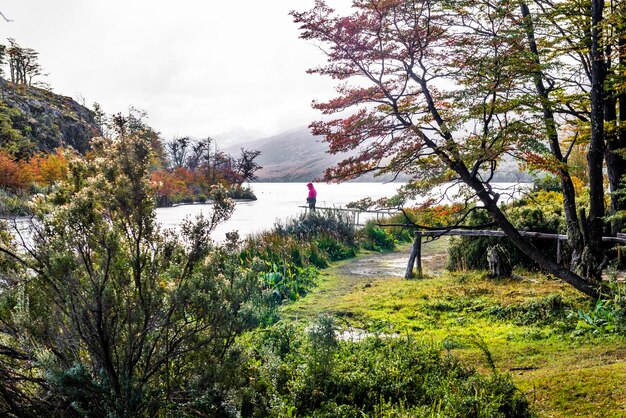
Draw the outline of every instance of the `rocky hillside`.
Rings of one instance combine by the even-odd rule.
[[[88,148],[90,139],[100,134],[100,129],[96,123],[94,113],[71,98],[34,87],[17,86],[2,79],[2,95],[0,105],[0,147],[10,149],[17,156],[25,156],[37,151],[49,152],[60,146],[70,146],[83,154]]]

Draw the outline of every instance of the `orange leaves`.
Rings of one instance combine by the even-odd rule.
[[[463,213],[464,209],[463,205],[456,203],[449,205],[432,205],[432,201],[429,201],[417,207],[407,210],[406,214],[411,220],[417,224],[429,227],[443,227],[453,225]]]
[[[14,191],[22,191],[35,184],[46,187],[49,189],[58,181],[62,180],[67,177],[68,163],[64,149],[58,148],[55,153],[45,154],[41,153],[34,156],[29,160],[16,161],[8,152],[0,149],[0,187]]]
[[[36,155],[30,159],[28,164],[33,174],[33,180],[38,184],[50,188],[58,181],[65,179],[67,175],[68,163],[66,156],[61,148],[57,148],[56,153],[46,154],[40,154]]]
[[[542,155],[537,153],[531,152],[526,152],[521,155],[524,161],[524,169],[546,171],[559,176],[560,170],[562,167],[561,163],[553,156],[549,154]]]
[[[31,185],[32,181],[32,176],[28,166],[22,163],[18,163],[9,153],[3,150],[0,150],[0,188],[4,188],[13,191],[23,191]]]
[[[157,196],[157,199],[166,199],[171,200],[175,197],[179,198],[187,194],[187,185],[185,180],[189,177],[180,171],[189,171],[184,168],[181,168],[171,173],[166,170],[157,170],[152,172],[150,182]]]

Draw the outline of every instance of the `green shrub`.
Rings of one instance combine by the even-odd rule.
[[[560,320],[565,320],[573,304],[564,301],[560,294],[552,294],[541,298],[535,299],[521,305],[499,306],[501,305],[492,306],[486,309],[486,313],[501,320],[509,320],[518,325],[544,325],[554,323]]]
[[[559,178],[553,175],[546,175],[534,179],[533,186],[533,191],[537,192],[541,191],[556,192],[562,192],[561,182]]]
[[[381,227],[374,221],[368,221],[363,229],[358,233],[361,237],[361,245],[366,249],[374,251],[383,251],[394,250],[395,242],[393,234],[382,227]]]
[[[333,237],[323,235],[316,240],[316,243],[319,249],[325,253],[328,257],[330,261],[337,261],[353,257],[356,255],[355,247],[353,246],[347,245],[337,240]]]
[[[556,192],[541,191],[502,207],[512,224],[522,231],[530,231],[550,233],[565,233],[565,226],[562,205],[562,196]],[[529,269],[537,269],[536,263],[520,251],[507,238],[491,237],[453,237],[448,248],[448,270],[484,269],[488,268],[486,256],[488,246],[501,245],[509,255],[513,266],[522,266]],[[530,240],[536,247],[547,254],[553,254],[556,259],[557,243],[554,239],[535,238]],[[490,223],[490,219],[485,211],[474,211],[467,219],[469,225],[481,225]],[[566,243],[561,242],[561,255],[566,261],[568,252]]]
[[[284,265],[280,266],[273,264],[270,271],[260,273],[261,284],[264,289],[269,290],[274,293],[278,301],[287,300],[295,300],[306,293],[310,288],[314,286],[319,272],[314,267],[297,267]]]
[[[300,332],[292,326],[280,324],[262,334],[250,348],[254,353],[253,367],[248,367],[248,381],[252,383],[247,392],[249,399],[257,399],[255,407],[261,410],[260,394],[274,399],[272,408],[263,410],[265,414],[273,416],[330,417],[394,416],[481,417],[529,417],[534,415],[525,396],[513,384],[509,376],[494,372],[484,376],[449,355],[442,354],[440,348],[408,338],[387,338],[369,337],[362,341],[343,341],[337,339],[332,318],[320,317],[307,333]]]
[[[0,216],[27,216],[32,214],[29,204],[29,196],[19,196],[0,189]]]
[[[576,333],[579,334],[589,333],[594,334],[615,334],[626,335],[626,301],[621,296],[617,296],[613,299],[598,299],[592,307],[588,310],[579,309],[575,312],[570,313],[569,318],[576,320]]]
[[[345,213],[340,211],[326,210],[318,210],[304,213],[297,217],[287,220],[284,224],[280,223],[275,224],[275,231],[301,239],[312,239],[320,236],[331,237],[347,245],[354,245],[355,241],[355,228],[349,216]]]
[[[229,197],[235,199],[254,200],[258,200],[250,187],[234,186],[229,191]]]

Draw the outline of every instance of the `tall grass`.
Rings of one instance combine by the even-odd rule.
[[[349,218],[342,213],[321,210],[319,211],[306,213],[282,223],[276,223],[272,230],[253,235],[245,241],[240,253],[240,262],[243,268],[250,270],[259,277],[259,281],[265,290],[272,292],[276,301],[294,300],[305,294],[315,285],[319,270],[328,266],[329,262],[356,256],[355,229]]]

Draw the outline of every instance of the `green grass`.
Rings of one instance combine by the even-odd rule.
[[[568,317],[568,312],[590,308],[590,302],[568,285],[535,273],[520,273],[524,278],[500,280],[489,279],[484,272],[469,272],[449,273],[441,270],[440,257],[448,241],[441,240],[423,245],[426,279],[410,280],[383,275],[371,276],[355,274],[350,268],[358,261],[350,260],[337,263],[325,271],[320,286],[301,300],[284,308],[281,316],[290,320],[308,322],[322,312],[336,316],[344,326],[372,332],[408,334],[426,341],[443,344],[452,354],[470,362],[486,372],[488,368],[483,353],[477,346],[476,341],[484,341],[498,370],[511,373],[515,382],[527,395],[541,416],[550,417],[586,416],[611,417],[626,416],[626,342],[623,337],[612,335],[577,335],[575,331],[576,320]],[[358,260],[376,265],[387,263],[392,255],[365,253]],[[401,249],[408,255],[408,246]]]

